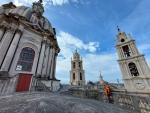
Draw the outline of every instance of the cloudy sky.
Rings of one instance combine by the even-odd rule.
[[[69,83],[69,78],[70,62],[72,55],[73,51],[77,48],[83,58],[83,62],[85,71],[86,81],[92,80],[93,81],[97,81],[99,78],[99,74],[101,70],[104,79],[110,82],[116,82],[117,79],[122,80],[121,73],[118,65],[117,60],[118,59],[115,47],[116,41],[116,37],[117,31],[116,27],[118,24],[123,32],[124,30],[127,34],[130,33],[134,39],[135,39],[140,52],[145,55],[149,65],[150,63],[150,30],[150,0],[43,0],[45,9],[44,15],[50,20],[51,24],[55,27],[57,31],[57,35],[58,43],[61,49],[57,62],[57,78],[61,80],[62,83]],[[26,5],[31,6],[32,2],[37,0],[12,0],[16,5]],[[1,4],[9,2],[10,0],[0,0]]]

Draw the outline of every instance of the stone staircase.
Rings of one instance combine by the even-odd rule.
[[[31,90],[32,88],[32,91],[38,91],[47,92],[51,92],[50,88],[48,87],[37,78],[35,77],[34,76],[32,82],[33,80],[33,82]]]

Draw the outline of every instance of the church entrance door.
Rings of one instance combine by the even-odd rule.
[[[20,73],[19,76],[17,85],[16,90],[16,92],[29,91],[31,81],[32,75],[33,74],[28,74]]]

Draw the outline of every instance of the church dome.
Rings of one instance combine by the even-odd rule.
[[[23,17],[27,19],[28,20],[30,20],[32,13],[32,9],[28,7],[24,6],[18,6],[20,7],[16,7],[15,9],[10,9],[9,14],[13,14],[14,15]]]
[[[39,29],[44,30],[51,31],[54,35],[54,32],[50,22],[49,21],[46,17],[42,16],[44,11],[44,9],[41,3],[39,2],[35,2],[34,4],[33,2],[32,8],[24,6],[19,6],[14,8],[10,8],[10,9],[7,13],[8,14],[9,14],[13,15],[17,17],[18,15],[18,17],[22,17],[27,21],[31,23],[32,25],[36,25]],[[5,7],[4,9],[6,9]],[[6,11],[5,13],[6,15]]]

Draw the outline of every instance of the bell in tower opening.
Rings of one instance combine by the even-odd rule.
[[[131,53],[129,49],[128,45],[126,45],[122,47],[125,57],[130,57],[131,55]]]
[[[126,35],[126,33],[125,32],[121,32],[119,28],[117,36],[117,43],[116,45],[117,51],[119,58],[118,60],[119,64],[122,74],[122,79],[123,77],[125,87],[128,92],[139,92],[150,93],[150,70],[148,65],[145,59],[144,55],[140,54],[136,46],[135,41],[130,35]]]

